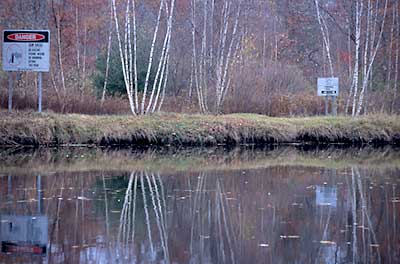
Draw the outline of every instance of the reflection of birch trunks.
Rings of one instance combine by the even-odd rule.
[[[369,213],[368,210],[368,206],[365,197],[365,192],[363,188],[360,172],[358,168],[352,168],[352,174],[357,176],[357,181],[362,207],[362,216],[366,218],[367,220],[367,227],[362,227],[364,232],[364,228],[370,232],[368,233],[372,235],[372,240],[373,244],[371,245],[376,245],[379,243],[378,242],[374,228],[372,224],[371,218]],[[378,259],[378,263],[381,263],[381,259],[380,252],[379,248],[377,249]],[[367,247],[370,248],[370,247],[371,246]]]
[[[164,259],[164,263],[169,263],[168,237],[166,224],[166,204],[164,194],[164,188],[160,176],[156,177],[153,173],[141,172],[140,173],[132,172],[130,176],[126,190],[120,217],[117,239],[117,255],[121,257],[132,257],[136,249],[135,244],[136,220],[136,212],[139,206],[143,206],[146,229],[149,246],[150,258],[155,261],[157,254],[157,247],[153,241],[153,236],[155,235],[152,231],[150,217],[151,219],[148,203],[148,194],[150,198],[156,222],[162,250],[162,254]],[[138,198],[137,194],[138,184],[139,180],[142,194],[143,205],[137,202]]]
[[[234,252],[238,243],[232,224],[232,216],[224,188],[220,178],[216,179],[216,185],[212,184],[214,196],[210,196],[210,191],[206,187],[207,174],[201,172],[198,177],[197,185],[193,191],[195,195],[191,197],[190,211],[191,215],[190,247],[191,263],[209,263],[211,257],[216,258],[217,262],[224,263],[236,263],[238,252]],[[209,256],[208,253],[215,250],[215,256]]]

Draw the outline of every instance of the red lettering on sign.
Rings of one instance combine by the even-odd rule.
[[[33,33],[15,33],[7,36],[7,37],[9,40],[20,41],[25,41],[30,42],[39,41],[45,39],[45,37],[43,34]]]

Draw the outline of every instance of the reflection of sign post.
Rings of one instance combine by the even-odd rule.
[[[21,253],[38,254],[46,254],[48,239],[48,216],[16,216],[4,215],[0,217],[0,232],[1,252],[6,253],[12,253],[17,254]]]
[[[337,207],[337,188],[335,187],[329,187],[321,186],[317,186],[316,189],[316,204],[322,206],[326,206]]]
[[[318,96],[322,96],[325,97],[325,113],[327,116],[328,112],[328,99],[331,98],[333,102],[332,105],[332,109],[333,115],[337,115],[337,110],[336,99],[339,94],[339,79],[337,78],[318,78],[318,84],[317,82],[318,90]]]
[[[14,71],[29,71],[38,72],[38,109],[41,113],[42,103],[42,72],[49,72],[50,64],[50,32],[47,30],[5,30],[3,33],[3,55],[2,60],[3,70],[11,72]],[[11,111],[12,105],[12,76],[9,72],[9,111]]]

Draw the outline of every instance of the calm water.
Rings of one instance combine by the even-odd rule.
[[[185,153],[185,165],[177,152],[176,169],[151,166],[151,163],[174,162],[174,153],[111,153],[101,152],[94,155],[83,151],[76,153],[61,152],[20,154],[2,154],[3,167],[0,173],[0,236],[1,244],[0,263],[232,263],[400,263],[400,169],[398,150],[379,150],[380,159],[376,160],[375,151],[359,150],[333,151],[334,155],[323,150],[310,152],[263,150],[241,150],[235,151],[204,152],[201,157],[194,155],[192,164],[190,154]],[[136,161],[127,170],[122,163],[115,164],[118,159],[127,163],[130,157]],[[295,162],[279,162],[285,155]],[[255,160],[262,152],[265,159]]]

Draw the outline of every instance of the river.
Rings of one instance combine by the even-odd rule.
[[[276,147],[261,148],[247,147],[228,149],[222,147],[210,149],[161,149],[121,150],[76,148],[70,149],[21,150],[0,150],[0,237],[1,243],[0,263],[400,263],[400,150],[392,148],[371,149]]]

